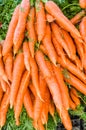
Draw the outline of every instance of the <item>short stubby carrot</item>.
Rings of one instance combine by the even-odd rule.
[[[46,49],[49,57],[53,64],[56,65],[57,63],[57,57],[56,52],[53,46],[51,39],[51,30],[49,24],[47,24],[46,27],[46,32],[44,37],[42,41],[42,42]]]
[[[45,3],[45,7],[46,11],[50,14],[55,18],[56,18],[57,23],[65,30],[71,33],[73,37],[73,38],[77,38],[81,40],[81,36],[79,32],[76,28],[71,22],[72,21],[68,20],[66,16],[65,17],[61,10],[59,11],[58,7],[59,8],[53,1],[49,1]]]
[[[38,42],[41,42],[45,34],[46,28],[46,17],[43,3],[38,1],[37,3],[36,1],[36,26],[38,39]],[[40,25],[40,23],[41,23],[41,24]]]
[[[46,18],[49,23],[50,23],[56,20],[55,19],[52,15],[51,15],[48,13],[46,13]]]
[[[20,40],[20,39],[22,35],[25,31],[26,23],[27,18],[30,8],[30,4],[29,0],[22,0],[20,5],[19,12],[19,16],[18,23],[15,30],[13,40],[14,45],[17,45]],[[21,43],[20,42],[20,44],[21,44]]]
[[[23,73],[25,69],[24,62],[24,57],[23,53],[18,53],[20,54],[17,54],[16,58],[15,58],[13,70],[12,81],[11,87],[10,98],[10,107],[12,108],[16,99],[16,98],[20,84],[21,76],[22,78],[22,73]]]
[[[60,28],[57,24],[53,22],[52,24],[51,22],[51,25],[52,31],[56,39],[61,46],[62,46],[69,57],[71,56],[71,53],[67,44],[66,45],[66,41],[64,40],[62,32]]]
[[[26,92],[27,88],[29,84],[30,78],[30,73],[26,70],[23,75],[21,79],[20,87],[19,88],[16,100],[15,105],[14,115],[15,114],[16,125],[17,125],[21,124],[19,122],[19,117],[22,110],[23,102],[24,96]]]
[[[23,103],[24,101],[24,106],[29,117],[33,119],[33,105],[30,93],[28,87],[24,96],[24,99]]]
[[[79,4],[81,8],[86,9],[86,1],[84,0],[79,0]]]
[[[86,42],[86,16],[82,18],[82,20],[79,25],[79,29],[81,34],[84,41]]]
[[[31,56],[34,57],[34,48],[36,41],[36,35],[34,21],[35,23],[35,9],[33,6],[30,10],[28,17],[28,19],[26,27],[28,32],[28,36],[27,36],[29,40],[29,45]]]
[[[30,73],[30,58],[31,54],[30,56],[30,51],[29,47],[28,42],[25,41],[23,44],[23,50],[24,58],[24,62],[25,66],[29,73]]]
[[[1,84],[0,85],[0,104],[3,96],[3,90]]]
[[[85,15],[85,10],[83,10],[78,13],[72,18],[69,20],[73,23],[71,24],[76,24],[81,21],[82,17],[86,16]]]
[[[0,106],[0,126],[3,127],[5,125],[6,121],[6,117],[9,106],[10,96],[10,89],[8,85],[7,90],[2,99]]]
[[[16,26],[17,26],[19,15],[19,11],[20,5],[18,5],[15,9],[12,17],[9,25],[7,33],[3,46],[2,54],[3,56],[7,54],[11,49],[13,45],[13,38]]]

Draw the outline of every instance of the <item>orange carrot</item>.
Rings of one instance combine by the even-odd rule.
[[[9,25],[6,37],[5,41],[4,41],[2,53],[3,56],[7,54],[11,49],[13,45],[13,40],[14,32],[18,22],[19,15],[19,11],[20,5],[18,5],[15,9],[12,17]]]
[[[43,125],[41,120],[39,118],[38,123],[38,130],[45,130],[45,127]]]
[[[36,90],[33,84],[31,83],[30,82],[29,87],[32,93],[35,97],[36,99],[37,95]]]
[[[0,104],[3,96],[3,90],[1,84],[0,85]]]
[[[2,45],[0,43],[0,58],[2,58]]]
[[[20,5],[19,12],[19,16],[18,23],[15,30],[13,40],[14,45],[17,45],[19,41],[23,41],[22,40],[22,37],[20,36],[22,36],[25,30],[27,17],[30,9],[30,4],[29,0],[22,0]],[[20,46],[22,43],[23,42],[20,42]],[[21,37],[21,40],[20,39]]]
[[[55,109],[55,108],[54,104],[51,98],[49,106],[49,112],[55,121],[54,117]]]
[[[47,51],[43,44],[40,44],[40,49],[45,55],[49,55],[47,53]]]
[[[35,8],[33,6],[30,10],[29,17],[28,15],[27,28],[29,41],[29,45],[31,56],[34,57],[34,48],[36,41],[36,36],[34,24],[35,18]]]
[[[32,118],[33,118],[33,106],[32,101],[29,90],[27,89],[25,94],[24,97],[24,106],[29,117]]]
[[[30,60],[31,74],[32,82],[35,88],[37,94],[40,99],[42,100],[42,98],[40,92],[39,86],[38,73],[38,67],[34,58],[31,57]]]
[[[79,3],[80,7],[85,9],[86,7],[86,1],[84,0],[79,0]]]
[[[0,79],[1,86],[4,92],[6,92],[7,88],[7,84],[2,78],[1,76]]]
[[[48,1],[47,3],[46,1],[45,7],[46,11],[53,16],[61,27],[67,31],[71,33],[74,38],[77,38],[81,40],[81,36],[79,32],[71,22],[72,21],[68,20],[66,16],[64,16],[64,15],[60,9],[58,9],[59,7],[52,1]]]
[[[51,15],[48,13],[46,13],[46,18],[49,23],[50,23],[56,20],[55,19],[52,15]]]
[[[9,107],[10,93],[10,89],[11,88],[7,87],[7,90],[3,97],[2,102],[1,100],[0,111],[0,126],[3,127],[5,125],[6,121],[6,115]]]
[[[79,25],[80,32],[84,41],[86,42],[86,16],[82,18],[82,20]]]
[[[76,89],[72,87],[71,90],[71,91],[76,97],[80,97],[79,96]]]
[[[71,24],[76,24],[81,21],[82,17],[86,16],[85,15],[85,10],[83,10],[78,13],[72,18],[69,20],[73,23]]]
[[[52,41],[58,55],[61,56],[62,60],[66,63],[66,58],[65,57],[66,55],[62,47],[56,39],[53,33],[52,34]]]
[[[68,71],[68,74],[70,78],[69,79],[65,77],[64,78],[65,81],[67,82],[79,91],[85,95],[86,95],[86,85],[82,82],[76,77],[70,73]]]
[[[23,44],[23,48],[24,58],[24,62],[25,66],[29,73],[30,73],[30,50],[28,44],[28,42],[24,42]]]
[[[7,76],[10,81],[11,82],[12,82],[12,78],[13,66],[13,57],[12,52],[8,52],[10,53],[6,53],[8,54],[4,56],[5,60],[4,62],[5,66],[5,71]],[[5,59],[5,57],[6,57],[6,58]]]
[[[15,113],[14,111],[15,115],[16,125],[17,125],[21,124],[19,122],[19,117],[22,110],[23,102],[24,96],[26,92],[27,88],[29,84],[30,78],[30,73],[27,71],[25,71],[22,77],[20,86],[18,92],[15,104]]]
[[[83,66],[82,62],[77,55],[74,60],[75,65],[82,71],[83,70]]]
[[[77,106],[80,105],[80,99],[73,94],[71,90],[70,93],[71,98],[73,101]]]
[[[25,68],[24,63],[24,58],[23,53],[21,53],[17,54],[17,55],[14,62],[13,73],[12,82],[11,86],[10,99],[10,107],[12,108],[14,104],[17,94],[19,88],[20,82],[22,76],[22,72],[23,73]]]
[[[86,46],[84,46],[84,51],[83,60],[82,64],[83,62],[83,67],[85,71],[86,69]]]
[[[64,39],[62,32],[60,28],[57,24],[53,22],[52,24],[51,22],[51,25],[52,31],[56,39],[61,46],[62,46],[69,57],[71,56],[71,53],[68,47],[68,45],[67,45],[65,40]]]
[[[69,104],[71,109],[74,110],[75,110],[77,105],[73,102],[71,98],[69,98]]]
[[[46,27],[46,32],[42,42],[43,42],[43,44],[45,47],[47,51],[49,57],[53,64],[56,65],[57,63],[57,56],[55,50],[51,41],[51,32],[49,24],[47,24]]]

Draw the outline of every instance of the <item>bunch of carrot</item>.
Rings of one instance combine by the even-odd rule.
[[[60,9],[53,1],[49,1],[44,4],[40,1],[36,1],[35,7],[31,7],[29,0],[22,0],[21,4],[16,7],[9,25],[5,41],[0,45],[0,126],[3,127],[6,121],[6,115],[9,107],[14,109],[14,114],[16,125],[20,124],[19,119],[23,104],[25,108],[29,117],[33,119],[33,124],[34,128],[40,130],[44,130],[44,124],[47,124],[48,118],[48,113],[50,113],[54,120],[54,115],[55,111],[57,111],[65,128],[68,130],[72,130],[72,125],[70,117],[68,111],[70,109],[75,110],[78,105],[80,105],[80,98],[78,94],[78,91],[85,95],[86,95],[86,18],[84,10],[78,14],[73,18],[69,21],[64,15]],[[79,31],[74,24],[79,23]],[[71,88],[68,88],[67,84],[71,84]],[[35,50],[35,45],[38,47]]]

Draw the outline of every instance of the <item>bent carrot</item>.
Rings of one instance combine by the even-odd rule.
[[[10,93],[10,89],[8,85],[7,89],[6,93],[5,93],[1,102],[0,109],[0,125],[2,128],[5,124],[6,120],[6,115],[9,107]]]
[[[2,53],[3,56],[7,54],[11,49],[13,45],[13,40],[14,32],[18,22],[19,15],[19,11],[20,5],[18,5],[15,9],[12,17],[9,25],[6,37],[5,41],[4,41]]]
[[[36,41],[36,34],[34,25],[35,17],[35,9],[33,6],[30,10],[27,23],[27,28],[29,41],[29,45],[31,56],[34,57],[34,48]]]
[[[43,3],[38,1],[37,3],[36,1],[36,26],[38,38],[38,42],[41,42],[45,34],[46,28],[46,19],[44,7]],[[41,24],[40,25],[40,23],[41,23]]]
[[[56,65],[57,63],[57,56],[54,48],[51,40],[51,32],[49,24],[47,24],[46,27],[46,32],[42,42],[46,49],[49,57],[53,64]]]
[[[25,30],[26,25],[26,21],[30,8],[30,4],[29,0],[22,0],[20,5],[19,12],[19,16],[18,23],[15,30],[13,40],[14,45],[17,45],[20,40],[21,42],[22,41],[22,37],[20,36],[22,36]],[[22,44],[22,42],[19,43]],[[21,37],[21,40],[20,39]]]
[[[83,10],[78,13],[72,18],[69,20],[73,23],[71,24],[76,24],[81,21],[82,17],[86,16],[85,15],[85,10]]]
[[[22,76],[22,72],[23,73],[25,68],[24,63],[24,58],[23,53],[21,53],[17,54],[17,55],[14,62],[13,72],[13,76],[12,79],[13,77],[12,81],[10,95],[10,108],[12,108],[14,104],[17,94],[19,88],[20,82]]]
[[[50,23],[56,20],[55,19],[52,15],[51,15],[48,13],[46,13],[46,18],[49,23]]]
[[[26,70],[23,75],[22,77],[20,86],[18,92],[15,104],[15,108],[14,112],[15,116],[16,124],[17,125],[21,124],[19,122],[19,117],[22,109],[24,96],[26,92],[27,88],[29,84],[30,78],[30,73]]]
[[[85,9],[86,7],[86,1],[84,0],[79,0],[79,3],[80,7]]]

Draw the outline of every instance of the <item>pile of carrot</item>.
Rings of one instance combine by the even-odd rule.
[[[23,104],[25,108],[29,117],[33,119],[33,125],[35,129],[40,130],[45,130],[44,125],[47,124],[48,118],[48,113],[50,113],[54,120],[54,115],[55,111],[57,111],[65,128],[68,130],[72,130],[72,125],[70,117],[68,111],[70,109],[75,110],[78,105],[80,105],[80,97],[77,92],[80,92],[86,96],[86,21],[85,10],[82,11],[75,16],[70,20],[64,15],[58,6],[52,1],[47,1],[44,5],[44,3],[40,1],[36,1],[35,7],[31,7],[29,0],[23,0],[15,9],[12,16],[8,29],[5,40],[0,44],[0,127],[4,126],[6,122],[6,115],[8,111],[9,107],[13,108],[16,125],[19,125],[20,123],[19,117],[22,110]],[[77,22],[79,26],[79,30],[74,26]],[[71,84],[71,88],[66,85]]]

